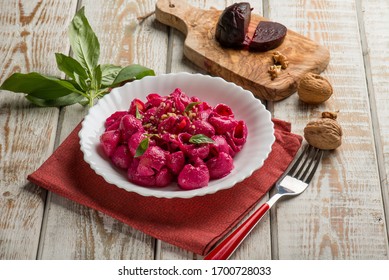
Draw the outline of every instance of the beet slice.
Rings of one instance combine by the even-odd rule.
[[[257,51],[264,52],[275,48],[281,45],[283,42],[287,32],[287,28],[283,25],[277,22],[265,21],[261,21],[257,26],[252,39],[249,45],[249,51]]]
[[[228,7],[224,10],[219,18],[216,28],[215,37],[222,47],[242,48],[248,29],[249,24],[251,17],[251,8],[249,3],[245,2],[235,3]]]

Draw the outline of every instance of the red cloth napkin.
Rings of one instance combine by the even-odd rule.
[[[78,135],[81,125],[77,126],[73,131],[40,168],[28,176],[28,180],[48,190],[81,204],[102,212],[132,227],[156,238],[198,254],[204,255],[234,227],[258,202],[270,189],[288,166],[301,146],[302,137],[291,133],[291,127],[289,123],[274,119],[276,140],[272,147],[272,151],[262,168],[254,172],[252,176],[246,179],[232,188],[209,195],[187,199],[164,199],[152,197],[144,197],[135,193],[128,192],[104,181],[104,179],[96,174],[83,159],[83,155],[80,149]]]

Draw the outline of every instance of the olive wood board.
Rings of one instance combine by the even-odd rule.
[[[183,53],[192,62],[212,75],[221,77],[228,81],[233,82],[252,92],[257,97],[264,100],[275,101],[283,99],[296,92],[298,83],[302,76],[308,72],[319,74],[327,68],[330,58],[330,54],[327,48],[298,33],[288,29],[287,34],[282,44],[275,49],[265,52],[254,52],[243,49],[231,49],[221,47],[215,38],[215,31],[218,20],[222,11],[215,9],[204,10],[190,5],[181,0],[157,0],[155,14],[159,22],[177,29],[186,36],[184,43]],[[273,81],[268,72],[269,67],[274,64],[272,56],[275,51],[279,51],[286,56],[290,64]],[[260,21],[267,19],[252,12],[248,32],[252,34]]]

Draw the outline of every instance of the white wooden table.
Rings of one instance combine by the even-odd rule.
[[[293,132],[300,134],[308,121],[315,118],[324,110],[339,111],[338,119],[344,130],[343,145],[324,159],[310,188],[299,197],[279,203],[235,253],[232,259],[388,259],[388,232],[389,192],[387,176],[389,172],[389,3],[385,0],[299,0],[269,1],[249,1],[254,8],[254,12],[279,22],[327,47],[331,54],[330,64],[322,75],[331,81],[335,94],[323,105],[311,106],[300,103],[296,94],[280,102],[266,102],[274,117],[292,122]],[[105,215],[48,192],[28,182],[26,177],[43,163],[83,117],[88,110],[78,105],[62,108],[39,108],[32,105],[21,95],[1,90],[0,95],[0,259],[201,259],[201,257],[150,237]],[[54,59],[54,52],[70,53],[67,28],[77,9],[85,5],[86,14],[101,43],[101,62],[125,65],[137,63],[150,67],[158,73],[186,71],[205,73],[182,56],[183,35],[155,21],[154,14],[141,22],[136,18],[154,11],[156,0],[67,0],[1,0],[0,5],[0,83],[14,72],[25,73],[35,71],[51,75],[60,75]],[[221,10],[234,1],[202,0],[190,0],[190,4],[203,8],[215,7]]]

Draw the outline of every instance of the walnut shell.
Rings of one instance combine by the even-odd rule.
[[[299,83],[297,91],[299,98],[304,102],[310,104],[319,104],[329,99],[333,93],[333,89],[331,85],[328,80],[319,75],[309,72],[303,76]]]
[[[309,144],[317,148],[325,150],[332,150],[337,148],[341,145],[343,132],[341,127],[336,120],[336,115],[330,113],[324,112],[321,119],[314,120],[309,122],[304,129],[304,137]],[[329,116],[331,117],[324,117]]]

